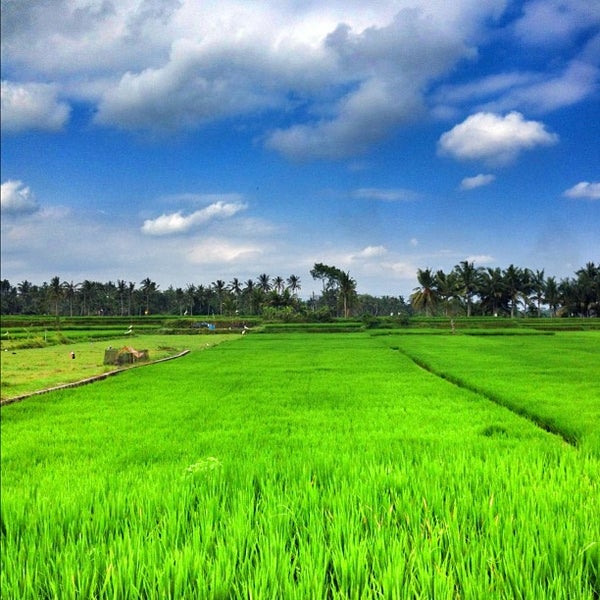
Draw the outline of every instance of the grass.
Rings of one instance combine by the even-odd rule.
[[[62,391],[2,408],[2,566],[0,577],[2,597],[37,598],[533,598],[596,599],[600,592],[599,457],[578,450],[503,407],[421,369],[405,355],[390,348],[390,338],[365,334],[311,335],[253,335],[169,362],[130,371],[92,386]],[[436,343],[445,344],[451,336],[435,336]],[[585,337],[577,346],[594,343]]]
[[[115,366],[103,364],[105,350],[109,345],[115,348],[131,346],[139,350],[148,348],[150,360],[156,360],[174,355],[186,349],[200,350],[236,337],[225,334],[181,336],[139,335],[131,337],[108,338],[100,341],[83,341],[60,345],[52,345],[35,348],[22,348],[6,345],[0,354],[1,362],[1,396],[3,401],[20,395],[67,383],[78,381],[100,374],[116,370]],[[75,352],[75,359],[71,359],[71,352]]]
[[[562,332],[552,336],[537,336],[524,338],[507,336],[447,336],[442,340],[428,336],[415,337],[393,336],[390,343],[418,361],[421,365],[443,377],[470,389],[478,391],[490,398],[536,420],[541,425],[558,432],[566,438],[595,452],[600,455],[600,351],[600,333],[591,332]]]

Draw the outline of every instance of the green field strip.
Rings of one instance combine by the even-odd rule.
[[[515,414],[526,419],[545,431],[558,436],[566,442],[574,447],[578,447],[579,443],[579,439],[574,433],[563,429],[558,426],[551,420],[530,411],[523,407],[517,406],[501,396],[491,393],[483,388],[467,381],[450,373],[437,369],[422,359],[398,347],[393,347],[414,362],[415,365],[443,380],[448,382],[462,389],[467,390],[480,396],[493,403],[508,409]]]

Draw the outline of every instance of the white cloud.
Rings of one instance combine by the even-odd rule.
[[[564,192],[565,197],[578,199],[581,198],[595,200],[600,199],[600,182],[590,182],[584,181],[578,183]]]
[[[38,211],[40,207],[29,187],[25,185],[19,180],[8,180],[1,184],[0,201],[2,214],[29,214]]]
[[[440,153],[462,160],[483,160],[491,164],[505,164],[515,159],[522,150],[531,149],[537,146],[545,146],[557,144],[559,135],[548,132],[544,124],[537,121],[526,121],[521,113],[513,111],[504,116],[491,113],[480,112],[470,116],[464,121],[443,134],[438,141],[438,149]]]
[[[148,219],[144,221],[141,230],[144,234],[156,236],[161,236],[185,233],[214,219],[221,219],[230,217],[247,208],[247,205],[241,202],[225,203],[227,202],[219,201],[188,215],[184,215],[181,211],[162,215],[154,219]]]
[[[8,81],[1,81],[1,126],[3,131],[13,133],[31,129],[55,131],[62,129],[69,117],[70,106],[57,98],[59,93],[57,85],[37,83],[15,83]]]
[[[353,198],[361,199],[383,201],[408,201],[413,200],[417,197],[416,193],[410,190],[402,189],[367,188],[360,188],[352,192]]]
[[[491,184],[496,178],[494,174],[479,174],[472,177],[467,177],[462,180],[460,186],[460,190],[470,190],[474,189]]]
[[[515,34],[521,43],[528,45],[556,47],[565,44],[570,44],[574,38],[583,32],[591,30],[600,25],[600,4],[594,1],[570,0],[533,0],[524,4],[522,8],[523,16],[515,23],[514,30]]]
[[[358,259],[369,259],[379,257],[384,255],[388,252],[386,248],[382,245],[376,246],[368,246],[356,254],[351,256],[351,260]]]
[[[234,263],[238,264],[254,262],[264,254],[264,249],[259,245],[255,243],[235,241],[217,238],[209,238],[193,246],[188,253],[188,258],[191,263],[196,264],[213,264]]]
[[[470,263],[474,263],[478,265],[485,264],[493,263],[495,260],[493,256],[489,255],[482,254],[480,255],[473,255],[467,256],[464,260]]]

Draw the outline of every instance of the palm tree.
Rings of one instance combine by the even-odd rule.
[[[211,284],[211,286],[217,298],[217,301],[219,305],[219,314],[223,314],[223,295],[226,290],[226,285],[225,281],[219,279]]]
[[[506,304],[505,295],[505,287],[501,269],[498,267],[494,268],[487,268],[482,275],[480,290],[481,304],[485,315],[489,311],[490,314],[497,316],[500,309],[504,309]]]
[[[136,283],[130,281],[127,286],[128,300],[128,316],[132,316],[132,310],[133,302],[135,287]]]
[[[448,316],[450,301],[457,293],[457,285],[456,274],[453,272],[447,274],[442,270],[438,270],[435,275],[435,285],[440,298],[443,301],[445,316]]]
[[[431,315],[432,311],[436,308],[439,301],[439,294],[437,290],[435,278],[431,269],[428,268],[424,269],[417,269],[417,279],[419,286],[415,288],[410,296],[410,302],[415,310],[424,310],[427,317]]]
[[[560,295],[557,282],[555,277],[548,277],[545,282],[544,293],[544,302],[549,306],[552,317],[555,317],[557,313],[557,309],[560,303]]]
[[[471,317],[472,307],[472,300],[474,295],[476,295],[479,289],[481,280],[481,269],[475,267],[473,262],[469,262],[464,260],[454,267],[453,271],[456,275],[457,289],[465,301],[467,309],[467,317]]]
[[[292,273],[286,280],[288,287],[293,295],[296,295],[299,290],[301,289],[300,278]]]
[[[276,276],[273,280],[272,289],[274,289],[280,295],[284,287],[285,283],[284,279],[280,276]]]
[[[530,283],[531,289],[532,295],[533,293],[532,299],[536,301],[537,312],[538,316],[542,316],[541,312],[541,308],[542,302],[544,298],[545,292],[545,283],[544,269],[531,272]]]
[[[140,282],[142,295],[144,295],[146,308],[145,313],[147,316],[150,312],[150,301],[151,297],[157,292],[159,286],[148,277]]]
[[[127,292],[127,283],[123,280],[118,279],[117,281],[116,288],[117,294],[119,298],[120,314],[122,317],[124,314],[124,310],[125,296]]]
[[[60,302],[63,297],[63,287],[58,276],[56,276],[51,279],[50,285],[48,291],[50,300],[54,303],[54,308],[55,316],[59,317],[59,306]]]
[[[269,292],[271,289],[270,276],[264,273],[260,275],[259,274],[257,283],[259,288],[265,293]]]
[[[349,272],[345,272],[341,271],[339,275],[339,297],[342,301],[344,318],[348,318],[349,311],[356,298],[356,290],[357,282],[350,276]]]
[[[63,282],[64,296],[68,300],[69,304],[69,308],[70,316],[73,317],[73,301],[76,296],[78,290],[81,284],[76,284],[72,281],[69,282]]]
[[[511,318],[515,318],[519,295],[521,294],[524,287],[524,282],[525,276],[522,269],[511,264],[510,266],[503,271],[503,279],[505,287],[510,303]]]
[[[196,287],[191,283],[187,285],[185,291],[185,296],[187,304],[189,307],[189,313],[191,317],[194,313],[194,309],[196,294]]]

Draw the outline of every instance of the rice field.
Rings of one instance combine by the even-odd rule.
[[[586,420],[597,415],[600,399],[592,381],[599,381],[598,332],[562,332],[553,336],[491,337],[484,339],[445,335],[371,335],[363,333],[249,335],[173,361],[133,370],[90,386],[52,393],[2,407],[1,598],[443,598],[526,598],[597,599],[600,594],[600,455],[593,449],[600,422]],[[538,426],[536,413],[576,436],[569,441]],[[539,404],[534,389],[557,403]],[[527,408],[526,419],[509,405]],[[559,370],[557,353],[568,368]]]

